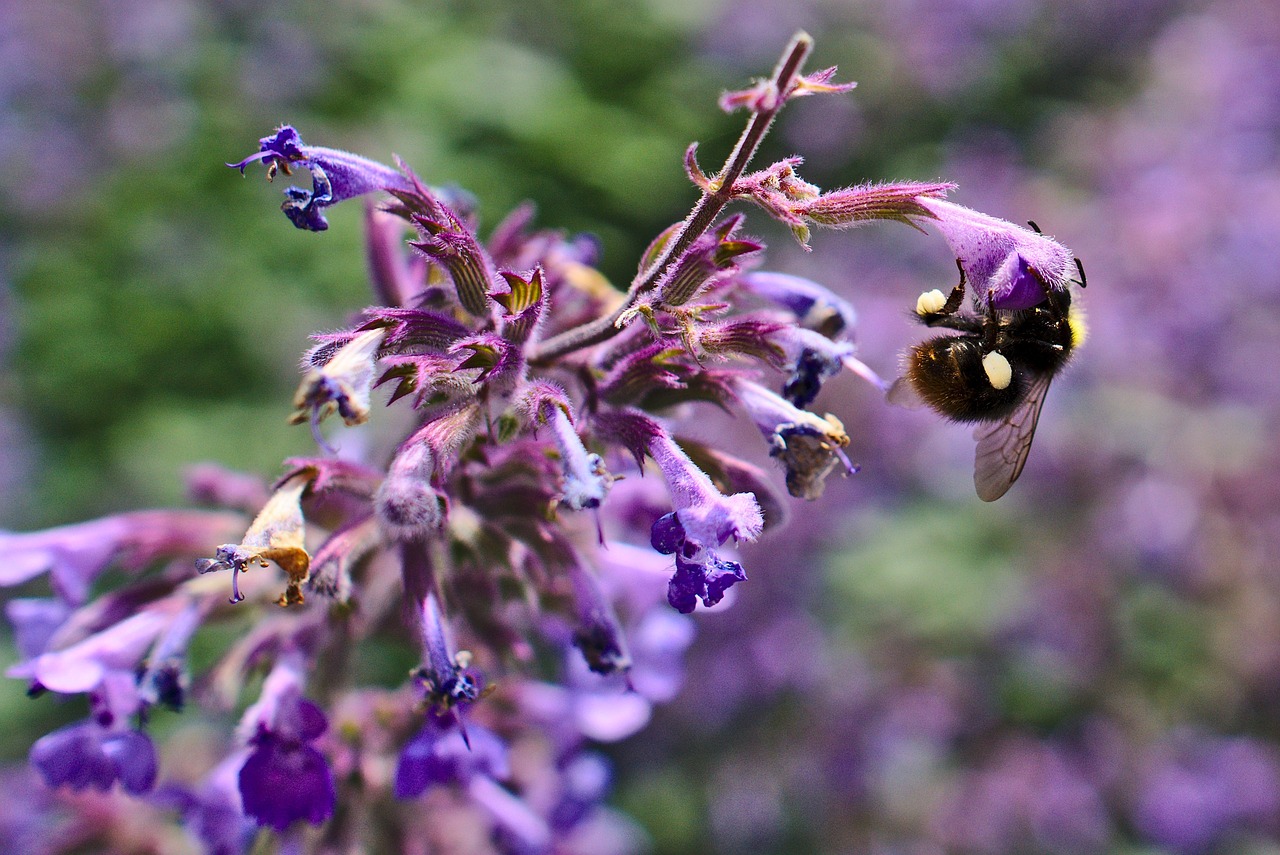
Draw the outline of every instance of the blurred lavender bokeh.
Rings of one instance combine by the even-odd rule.
[[[1088,273],[1089,341],[1051,391],[1025,476],[995,507],[972,497],[970,432],[920,412],[892,408],[848,376],[832,383],[817,402],[845,422],[861,473],[831,486],[822,502],[792,507],[790,526],[744,551],[753,569],[732,607],[701,616],[682,694],[638,735],[615,747],[620,806],[646,826],[656,853],[847,852],[905,855],[1126,852],[1177,855],[1280,851],[1280,454],[1273,439],[1280,419],[1280,271],[1280,7],[1268,0],[1051,4],[1045,0],[858,3],[741,0],[691,9],[688,38],[729,69],[754,73],[797,25],[817,36],[819,65],[836,63],[861,86],[842,104],[799,103],[771,142],[803,154],[833,187],[873,174],[957,181],[955,200],[1016,222],[1033,219],[1079,254]],[[209,114],[200,79],[216,34],[243,50],[233,88],[256,117],[320,99],[339,50],[268,4],[241,43],[225,35],[249,18],[242,4],[108,3],[83,16],[81,2],[37,7],[15,0],[0,5],[0,191],[24,266],[39,248],[29,223],[64,216],[123,164],[158,161],[226,118]],[[837,288],[857,306],[859,357],[887,376],[916,333],[906,317],[919,291],[953,284],[954,266],[942,241],[891,225],[850,235],[820,234],[810,255],[773,240],[770,264]],[[0,518],[30,516],[6,505],[32,475],[31,427],[0,405]],[[422,101],[391,86],[380,121]],[[105,825],[118,819],[119,803],[81,796]],[[0,356],[17,327],[0,292]],[[690,431],[736,431],[749,446],[754,427],[710,421]],[[19,375],[29,369],[20,345],[8,358]],[[396,81],[411,92],[415,69]]]

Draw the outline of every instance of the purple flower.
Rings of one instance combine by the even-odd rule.
[[[170,623],[156,643],[149,657],[146,670],[139,679],[139,692],[142,702],[148,706],[160,704],[179,712],[184,705],[187,682],[185,659],[188,646],[204,617],[204,610],[201,603],[193,600],[187,604]]]
[[[298,424],[309,419],[318,444],[325,448],[324,442],[318,431],[318,423],[335,411],[341,415],[346,425],[353,426],[365,423],[368,419],[370,397],[377,364],[377,352],[387,332],[385,328],[380,327],[359,332],[335,351],[324,365],[309,369],[295,394],[294,403],[295,410],[290,419],[291,424]]]
[[[574,587],[578,622],[572,639],[581,652],[591,671],[604,675],[627,671],[632,664],[622,629],[611,605],[606,598],[598,580],[591,572],[579,566],[570,569]]]
[[[445,499],[432,487],[431,480],[435,472],[436,462],[429,443],[406,441],[400,448],[391,463],[386,477],[379,487],[374,500],[378,521],[384,533],[394,540],[411,540],[430,536],[439,530],[445,519]]]
[[[588,451],[576,431],[569,415],[562,407],[550,404],[542,408],[552,429],[553,439],[559,452],[564,475],[560,503],[571,510],[593,509],[599,507],[606,496],[613,481],[600,455]]]
[[[152,644],[173,620],[173,611],[179,605],[175,600],[141,611],[68,647],[55,651],[47,651],[28,661],[11,667],[7,672],[8,676],[32,679],[44,688],[61,693],[71,694],[93,691],[114,675],[125,674],[132,685],[134,670]]]
[[[0,587],[17,585],[45,572],[50,573],[52,586],[60,598],[74,606],[84,602],[92,583],[115,561],[132,570],[139,570],[163,555],[198,553],[227,534],[235,523],[236,515],[190,511],[153,510],[120,514],[83,523],[27,533],[0,532]]]
[[[792,496],[813,500],[822,495],[827,477],[839,467],[847,474],[853,474],[856,469],[842,450],[850,441],[840,421],[831,414],[821,417],[793,405],[782,397],[751,381],[739,380],[733,385],[738,399],[769,443],[771,456],[784,464],[788,491]]]
[[[286,590],[277,601],[281,605],[299,604],[304,601],[300,586],[308,580],[310,559],[304,545],[305,521],[300,504],[303,493],[317,477],[315,469],[306,468],[288,477],[281,483],[245,533],[240,543],[219,545],[213,559],[199,559],[196,563],[197,572],[202,574],[227,569],[232,570],[232,604],[243,600],[238,583],[239,573],[254,563],[265,568],[272,560],[285,571],[288,578]]]
[[[394,791],[397,798],[406,799],[415,798],[431,787],[448,784],[466,784],[476,775],[502,780],[510,776],[506,744],[487,728],[471,725],[465,735],[455,722],[443,722],[435,716],[429,716],[426,724],[405,747],[399,757],[394,780]]]
[[[46,735],[33,744],[29,760],[48,786],[54,788],[65,786],[78,792],[89,788],[106,792],[118,781],[124,790],[134,795],[147,792],[154,786],[158,765],[155,749],[149,737],[137,730],[117,727],[103,727],[92,720],[70,725]]]
[[[421,604],[421,636],[424,653],[423,665],[415,672],[416,679],[425,692],[427,702],[434,711],[442,715],[448,714],[457,719],[455,708],[471,704],[481,696],[482,688],[479,678],[469,669],[470,655],[467,651],[453,652],[435,594],[430,591]],[[406,544],[405,549],[422,548],[422,544]]]
[[[301,657],[295,653],[288,653],[278,661],[265,682],[259,701],[246,711],[240,727],[251,750],[238,774],[238,785],[245,814],[264,826],[270,826],[281,832],[298,819],[318,825],[332,815],[336,801],[336,789],[332,773],[323,754],[310,744],[327,730],[327,720],[320,708],[301,695],[304,678]]]
[[[790,311],[802,328],[813,330],[831,338],[853,328],[857,316],[852,304],[820,284],[798,276],[772,272],[751,272],[739,278],[738,283],[740,287]]]
[[[259,152],[228,166],[243,171],[253,162],[265,162],[269,181],[279,170],[290,176],[295,165],[310,171],[313,186],[310,191],[292,185],[284,190],[286,200],[282,205],[282,210],[298,229],[322,231],[329,227],[322,212],[324,208],[345,200],[379,190],[411,190],[414,186],[407,176],[395,169],[348,152],[321,147],[305,146],[293,126],[283,125],[272,134],[261,139]]]
[[[1014,310],[1032,308],[1045,300],[1045,289],[1064,290],[1075,268],[1071,251],[1053,239],[1025,228],[940,199],[921,197],[920,204],[936,218],[935,223],[956,255],[976,303],[984,308],[988,301],[995,309]]]
[[[669,584],[668,601],[676,610],[686,613],[693,611],[699,598],[708,607],[720,601],[728,587],[747,578],[740,565],[719,557],[715,550],[730,540],[751,540],[758,536],[763,526],[762,512],[753,494],[745,493],[723,496],[707,475],[699,469],[664,431],[650,438],[648,448],[668,484],[676,510],[655,521],[651,531],[651,544],[659,553],[676,555],[676,571]]]

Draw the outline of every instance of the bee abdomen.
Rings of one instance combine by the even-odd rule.
[[[1007,386],[1001,389],[994,388],[983,365],[984,352],[976,338],[957,336],[943,336],[928,340],[911,348],[906,361],[905,374],[915,390],[929,407],[944,417],[960,422],[996,421],[1009,415],[1016,406],[1027,383],[1021,373],[1015,370]]]

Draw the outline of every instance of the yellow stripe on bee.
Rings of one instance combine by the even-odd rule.
[[[1072,346],[1078,348],[1084,343],[1087,337],[1087,322],[1084,310],[1074,305],[1069,309],[1068,320],[1068,324],[1071,331],[1072,339]]]

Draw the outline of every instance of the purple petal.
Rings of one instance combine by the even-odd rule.
[[[323,755],[314,748],[264,732],[257,737],[255,749],[242,766],[239,775],[239,788],[245,813],[263,826],[271,826],[281,833],[298,819],[318,825],[332,815],[336,801],[336,791],[332,773]]]
[[[297,706],[296,720],[290,723],[290,735],[295,735],[300,741],[313,741],[323,734],[328,726],[326,717],[318,705],[306,699],[301,699]]]
[[[506,778],[510,773],[505,743],[486,728],[472,725],[464,739],[461,729],[455,726],[446,730],[430,720],[405,747],[400,755],[395,775],[394,790],[396,797],[403,799],[415,798],[432,786],[453,783],[465,783],[478,774],[493,778]]]
[[[739,563],[722,559],[712,555],[705,576],[705,580],[707,593],[703,598],[704,605],[710,607],[721,601],[728,588],[740,581],[746,581],[746,575]]]
[[[116,778],[116,767],[103,751],[100,737],[101,729],[89,722],[80,722],[55,731],[37,740],[30,751],[29,760],[50,788],[65,786],[77,791],[91,788],[105,792],[110,789]]]
[[[677,558],[676,571],[669,581],[668,592],[668,601],[671,606],[683,614],[692,613],[696,607],[698,598],[706,596],[706,582],[701,565],[689,563]]]
[[[154,787],[158,770],[158,760],[154,745],[148,736],[137,730],[129,730],[111,734],[102,740],[102,751],[114,766],[115,772],[124,790],[135,795],[150,791]]]
[[[52,636],[70,613],[71,609],[60,600],[28,598],[12,600],[5,607],[6,616],[14,628],[15,640],[22,659],[33,659],[44,653]]]

